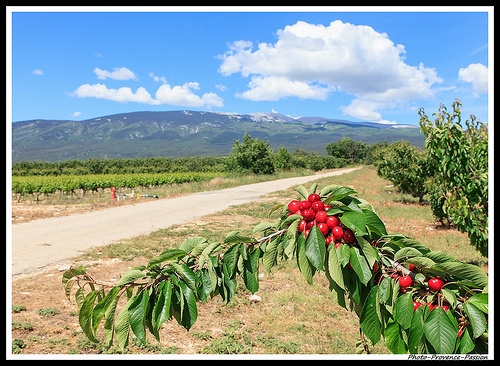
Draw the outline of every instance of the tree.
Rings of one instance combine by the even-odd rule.
[[[290,169],[292,166],[292,160],[291,162],[292,157],[290,153],[285,147],[281,146],[278,150],[274,157],[274,164],[277,169],[286,170]]]
[[[360,141],[355,141],[347,137],[343,137],[338,141],[330,144],[325,147],[329,155],[334,156],[340,158],[349,159],[352,163],[356,163],[361,162],[364,158],[366,154],[368,149],[366,144]]]
[[[436,169],[434,184],[439,191],[440,199],[435,201],[451,220],[457,229],[468,234],[472,245],[484,256],[488,256],[488,133],[487,125],[480,121],[472,114],[462,127],[461,112],[462,103],[457,98],[452,105],[454,111],[450,114],[442,103],[438,112],[433,114],[437,118],[432,122],[421,107],[419,111],[421,129],[426,137],[425,145]]]
[[[383,145],[374,153],[375,159],[374,164],[377,168],[378,175],[385,179],[390,180],[401,192],[410,194],[414,197],[418,197],[421,204],[423,201],[423,197],[426,192],[426,181],[434,174],[426,152],[412,146],[406,141],[399,142],[394,142],[389,145]]]
[[[252,138],[249,134],[245,133],[243,137],[243,143],[235,139],[232,149],[233,149],[229,157],[229,163],[233,169],[240,171],[250,171],[256,174],[273,174],[275,170],[274,161],[274,153],[267,142],[264,141],[257,138]]]

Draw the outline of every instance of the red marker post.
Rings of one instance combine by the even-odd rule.
[[[111,187],[111,196],[112,200],[115,200],[116,198],[116,189],[115,187]]]

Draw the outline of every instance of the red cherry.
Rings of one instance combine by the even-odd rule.
[[[449,309],[449,307],[445,305],[442,305],[441,308],[442,308],[446,311],[450,310]]]
[[[332,229],[336,226],[338,226],[338,219],[334,216],[328,216],[326,220],[326,222],[330,229]]]
[[[343,238],[343,231],[341,227],[339,226],[334,226],[332,230],[332,234],[336,240],[339,240]]]
[[[325,242],[327,246],[328,245],[334,240],[333,236],[328,236],[325,238]]]
[[[300,208],[302,211],[306,209],[310,209],[311,205],[311,203],[309,201],[305,200],[300,202],[301,207]]]
[[[327,205],[324,205],[324,210],[327,211],[332,208],[330,207],[332,206]]]
[[[316,226],[316,222],[313,220],[306,223],[306,230],[310,230],[315,224]]]
[[[309,209],[304,209],[302,212],[302,214],[305,220],[310,221],[314,219],[315,217],[315,212]]]
[[[323,223],[327,221],[328,216],[326,212],[327,211],[318,211],[315,217],[317,222],[319,222]]]
[[[419,302],[413,301],[414,311],[418,309],[421,305]]]
[[[326,223],[318,223],[318,228],[319,228],[321,233],[325,236],[328,234],[329,230],[329,229]]]
[[[300,209],[301,204],[300,202],[296,200],[292,200],[288,205],[288,208],[289,210],[292,214],[298,212],[296,211]]]
[[[322,201],[313,201],[311,205],[311,209],[316,212],[323,211],[324,209],[324,205]]]
[[[321,199],[319,195],[317,194],[310,194],[308,197],[308,201],[311,203],[316,202],[314,201],[319,201]]]
[[[335,242],[334,246],[335,244],[335,249],[336,249],[341,245],[343,244],[340,242]]]
[[[300,220],[298,228],[299,232],[301,232],[305,230],[306,228],[306,224],[307,224],[306,220],[302,219],[304,220]]]
[[[399,278],[399,283],[402,288],[405,288],[411,286],[413,282],[412,278],[409,276],[404,276]]]
[[[351,229],[346,229],[343,234],[343,237],[346,242],[350,244],[355,242],[355,236]]]
[[[444,285],[444,281],[443,281],[439,278],[433,278],[428,281],[428,284],[429,290],[434,291],[440,291],[441,289]]]
[[[415,265],[411,264],[409,264],[409,269],[412,273],[413,272],[417,269]]]

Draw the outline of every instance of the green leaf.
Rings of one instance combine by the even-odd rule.
[[[362,209],[362,211],[365,216],[366,221],[366,225],[370,231],[380,236],[387,235],[386,227],[385,226],[381,219],[380,219],[376,213],[371,210],[367,209]]]
[[[324,259],[326,250],[325,245],[325,239],[318,226],[314,225],[310,230],[309,234],[306,239],[305,244],[305,252],[306,256],[312,265],[318,270],[324,270]]]
[[[92,316],[93,304],[96,297],[99,291],[91,291],[85,298],[79,312],[79,322],[82,329],[85,335],[93,342],[99,342],[94,336],[92,329]]]
[[[131,297],[122,309],[118,314],[116,318],[115,325],[115,332],[119,347],[123,350],[128,344],[129,336],[129,332],[130,326],[129,321],[128,308],[134,299],[134,297]]]
[[[355,190],[349,187],[344,187],[340,186],[331,192],[330,196],[325,199],[323,203],[327,204],[333,201],[339,201],[348,195],[357,193]]]
[[[108,308],[112,305],[117,294],[120,288],[117,286],[111,289],[106,295],[95,307],[92,313],[92,324],[93,332],[95,333],[99,324],[104,316]]]
[[[304,186],[300,185],[294,189],[303,197],[303,198],[307,200],[309,195],[308,191]]]
[[[184,264],[172,263],[172,267],[175,271],[180,277],[189,287],[192,291],[196,293],[196,277],[194,273],[189,267]]]
[[[224,240],[224,244],[246,243],[255,241],[255,239],[246,235],[241,234],[237,231],[233,231],[229,232]]]
[[[413,314],[409,331],[408,346],[410,354],[414,354],[423,353],[424,346],[423,337],[424,332],[423,329],[424,319],[423,317],[425,308],[421,306],[421,307],[417,308]]]
[[[269,243],[266,247],[265,251],[263,255],[262,262],[265,269],[266,269],[269,273],[276,262],[277,253],[278,245],[280,242],[280,237],[277,237],[272,240]]]
[[[472,335],[474,339],[479,337],[485,332],[486,328],[486,320],[483,313],[474,305],[466,301],[463,305],[471,324],[473,333]]]
[[[433,267],[441,270],[448,275],[452,276],[465,282],[466,282],[472,286],[476,286],[481,289],[485,288],[488,284],[488,275],[478,266],[466,263],[458,262],[446,262],[437,264]]]
[[[465,327],[462,332],[459,342],[459,349],[461,354],[467,354],[471,352],[472,352],[475,347],[475,343],[471,336],[470,332],[469,327]]]
[[[374,286],[370,291],[366,300],[363,306],[360,316],[360,326],[363,332],[374,345],[380,340],[381,330],[381,322],[378,313],[379,313],[378,306],[378,286]]]
[[[299,237],[298,236],[297,243],[297,264],[299,269],[301,273],[309,284],[313,283],[312,279],[314,275],[315,271],[315,267],[310,263],[306,255],[305,246],[305,235],[303,231]]]
[[[367,233],[365,229],[366,223],[365,215],[361,212],[353,211],[346,211],[340,218],[341,222],[347,227],[353,231],[356,236],[360,236],[367,235]]]
[[[412,297],[412,293],[406,293],[400,296],[399,296],[396,302],[394,310],[394,317],[396,321],[400,324],[403,329],[409,329],[412,319],[414,310]]]
[[[197,319],[197,307],[195,293],[192,289],[183,282],[181,282],[180,287],[185,301],[184,304],[185,305],[182,312],[181,325],[188,330],[193,326]]]
[[[170,281],[166,280],[159,285],[157,293],[158,295],[153,309],[154,325],[157,330],[160,329],[162,323],[169,319],[170,315],[170,308],[172,293],[172,285]]]
[[[155,265],[181,257],[186,255],[187,253],[186,251],[179,249],[168,249],[159,255],[155,257],[150,260],[146,268],[150,268]],[[184,245],[186,247],[190,245]],[[192,243],[194,242],[189,242]]]
[[[424,333],[426,338],[438,354],[452,354],[455,348],[457,337],[457,330],[445,312],[441,307],[436,307],[430,312],[429,316],[425,319],[423,327]]]
[[[403,262],[407,260],[408,258],[417,257],[421,257],[422,253],[416,249],[411,247],[404,247],[397,251],[394,256],[394,261]]]
[[[135,335],[143,345],[146,343],[145,321],[145,317],[148,311],[149,298],[149,294],[147,290],[142,290],[132,299],[134,299],[128,308],[129,323],[132,330]]]
[[[239,256],[240,256],[240,246],[245,244],[236,244],[232,246],[224,253],[223,260],[223,262],[226,266],[228,273],[228,277],[232,278],[235,272]]]
[[[361,253],[359,249],[355,247],[350,247],[350,263],[353,269],[362,283],[366,285],[372,276],[372,272],[370,267],[365,257]]]
[[[258,261],[260,254],[260,248],[255,248],[252,252],[248,254],[247,259],[243,258],[243,270],[242,277],[247,288],[252,294],[258,291],[259,286],[258,279]]]
[[[328,250],[328,254],[327,258],[328,262],[328,271],[331,278],[342,290],[346,290],[346,285],[345,287],[344,280],[341,265],[334,245],[329,245]]]
[[[397,322],[389,322],[384,331],[384,337],[385,343],[388,349],[394,354],[403,354],[407,353],[407,349],[405,344],[402,330]]]
[[[488,314],[488,294],[486,293],[479,293],[467,299],[467,303],[473,304],[473,305],[481,311],[487,314]]]
[[[336,248],[336,252],[340,263],[344,268],[349,262],[350,256],[350,246],[346,244],[341,244]]]

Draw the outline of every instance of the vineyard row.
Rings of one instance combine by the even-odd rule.
[[[186,172],[181,173],[153,174],[155,173],[136,174],[106,174],[84,175],[58,176],[12,176],[12,193],[21,195],[30,194],[50,194],[58,192],[65,193],[74,192],[79,189],[84,193],[88,191],[98,192],[98,190],[113,187],[118,188],[129,188],[158,186],[208,180],[221,175],[221,173],[209,172]]]

